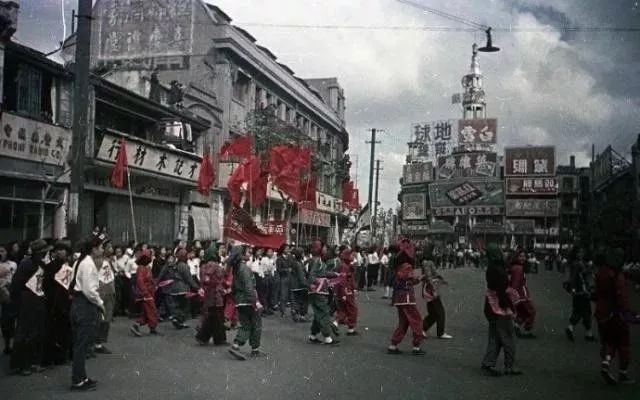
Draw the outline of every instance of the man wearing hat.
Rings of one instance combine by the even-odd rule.
[[[18,267],[11,283],[11,294],[12,300],[18,307],[17,327],[14,342],[14,349],[11,359],[11,372],[29,375],[33,372],[42,372],[40,365],[42,361],[46,311],[45,296],[42,286],[45,265],[43,261],[44,256],[53,248],[42,239],[37,239],[30,244],[32,256],[23,260]]]

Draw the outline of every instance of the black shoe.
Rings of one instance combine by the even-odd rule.
[[[511,376],[518,376],[523,375],[523,371],[520,370],[515,368],[506,368],[504,372],[504,375]]]
[[[402,352],[399,348],[395,347],[397,348],[387,348],[387,354],[392,354],[397,355],[402,354]]]
[[[322,341],[315,337],[309,337],[308,339],[308,343],[314,344],[318,344],[322,343]]]
[[[10,355],[12,352],[12,348],[10,347],[5,347],[3,351],[3,354],[6,355]]]
[[[142,335],[142,333],[138,324],[136,323],[137,324],[133,324],[130,328],[130,332],[136,336],[139,337],[143,336]]]
[[[172,317],[171,322],[176,329],[180,329],[182,323],[177,319]]]
[[[412,351],[412,355],[425,355],[426,353],[425,351],[420,348],[418,349],[413,349]]]
[[[565,331],[566,336],[569,341],[574,342],[575,340],[575,338],[572,330],[568,328],[566,328]]]
[[[498,369],[493,366],[487,366],[483,365],[482,368],[489,376],[498,377],[502,375],[502,374]]]
[[[97,382],[87,378],[83,381],[79,383],[71,385],[71,391],[80,391],[78,392],[87,391],[92,391],[96,390]]]
[[[18,373],[23,376],[28,376],[32,375],[33,371],[32,373],[31,369],[23,369]]]
[[[112,352],[107,348],[103,345],[99,345],[101,346],[95,346],[94,349],[95,353],[104,354],[112,354]]]
[[[268,355],[258,349],[252,349],[250,353],[250,357],[254,358],[265,357]]]
[[[332,339],[332,341],[330,342],[322,342],[323,345],[334,346],[336,346],[340,344],[340,341],[337,339]]]
[[[605,382],[609,385],[614,385],[618,384],[616,379],[611,373],[609,369],[610,365],[608,362],[605,361],[601,363],[601,369],[600,373]]]
[[[150,335],[159,336],[164,336],[164,335],[155,329],[150,329],[149,333]]]

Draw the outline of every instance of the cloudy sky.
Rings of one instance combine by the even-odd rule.
[[[479,23],[501,28],[516,28],[518,32],[496,32],[493,42],[503,50],[493,54],[481,54],[480,63],[485,79],[489,117],[499,118],[499,147],[530,144],[552,144],[556,146],[558,162],[566,164],[570,154],[575,154],[579,165],[587,165],[593,143],[599,152],[609,144],[625,155],[640,130],[640,32],[569,32],[561,27],[640,28],[640,1],[633,0],[414,0],[430,7]],[[472,43],[484,44],[483,32],[370,29],[337,29],[277,27],[259,25],[302,25],[424,27],[468,28],[464,25],[419,10],[394,0],[208,0],[222,9],[239,25],[246,29],[301,78],[338,76],[347,96],[347,120],[353,161],[358,164],[357,175],[362,199],[366,199],[368,183],[368,128],[384,129],[376,157],[384,160],[380,196],[385,207],[394,207],[412,122],[460,118],[460,106],[451,104],[451,95],[461,91],[460,78],[468,72]],[[60,0],[22,0],[17,40],[45,52],[52,50],[63,36]],[[68,17],[76,1],[63,0]]]

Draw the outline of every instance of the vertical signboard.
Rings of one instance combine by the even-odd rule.
[[[413,123],[412,141],[409,146],[417,148],[416,157],[422,161],[430,161],[435,164],[437,157],[449,155],[457,144],[457,137],[454,126],[457,126],[457,121],[453,120],[443,120],[439,121]]]
[[[552,146],[533,146],[529,147],[511,147],[505,148],[505,176],[549,176],[555,174],[555,148]]]

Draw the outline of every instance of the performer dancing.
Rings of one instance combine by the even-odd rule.
[[[352,264],[353,256],[350,248],[345,248],[340,253],[339,258],[341,263],[338,269],[340,276],[338,285],[336,285],[337,307],[337,322],[348,327],[347,335],[350,336],[358,335],[358,332],[355,330],[357,321],[358,310],[355,297],[355,268]]]

